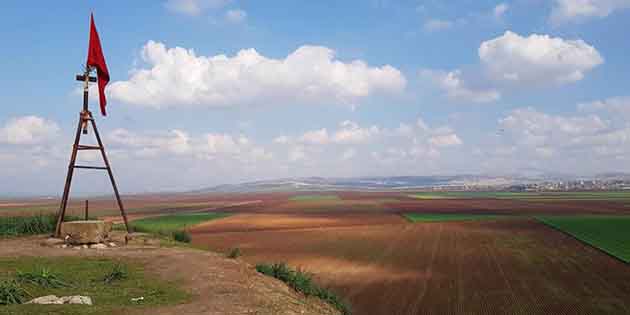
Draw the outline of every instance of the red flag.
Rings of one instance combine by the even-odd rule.
[[[91,15],[91,19],[89,43],[87,62],[87,66],[91,66],[96,68],[98,81],[100,107],[102,115],[106,116],[106,99],[104,90],[110,79],[102,49],[98,33],[95,26],[93,15]]]

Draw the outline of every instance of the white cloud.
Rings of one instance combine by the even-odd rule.
[[[336,131],[333,137],[333,141],[336,143],[363,143],[369,140],[373,136],[379,134],[379,128],[375,126],[368,128],[362,128],[356,123],[352,121],[347,120],[340,123],[340,129]]]
[[[326,144],[330,141],[326,127],[321,129],[312,131],[309,131],[305,133],[300,137],[300,141],[307,144],[319,144],[317,145]]]
[[[554,0],[554,4],[552,8],[550,19],[552,23],[556,25],[571,22],[581,22],[591,18],[604,18],[611,14],[615,11],[630,8],[630,0]]]
[[[295,146],[290,149],[288,155],[288,159],[290,162],[294,162],[298,161],[303,160],[306,158],[306,154],[303,146]]]
[[[509,9],[509,5],[506,3],[500,3],[494,7],[493,12],[494,17],[498,19],[502,18],[508,10]]]
[[[233,9],[235,10],[230,10],[226,11],[225,16],[226,21],[235,24],[243,23],[246,19],[247,15],[246,11],[239,9]]]
[[[630,124],[630,96],[624,96],[622,97],[615,97],[609,98],[605,100],[600,100],[592,102],[578,104],[578,109],[583,112],[593,112],[602,111],[610,113],[614,115],[619,115],[625,119]]]
[[[500,92],[494,89],[475,89],[468,87],[462,76],[461,70],[456,70],[448,72],[432,70],[421,70],[420,74],[421,76],[430,80],[445,92],[450,99],[478,103],[485,103],[497,101],[501,98]]]
[[[275,138],[274,138],[273,142],[277,144],[287,144],[291,141],[290,137],[282,135],[283,136],[279,136]]]
[[[202,14],[205,10],[210,9],[215,9],[223,7],[232,1],[230,0],[167,0],[164,5],[167,9],[174,12],[187,15],[196,16]]]
[[[436,19],[429,19],[424,23],[423,27],[425,31],[430,32],[434,32],[449,29],[453,27],[454,23],[450,21],[446,20]]]
[[[178,47],[168,49],[163,43],[150,41],[143,48],[141,56],[150,68],[133,70],[128,81],[113,82],[108,90],[112,98],[130,104],[158,108],[183,106],[198,107],[216,107],[264,105],[280,103],[335,103],[353,105],[359,100],[377,93],[397,93],[402,91],[407,83],[400,71],[388,65],[380,67],[370,67],[364,61],[356,60],[347,63],[334,59],[334,51],[326,47],[318,46],[302,46],[283,59],[274,59],[263,56],[253,49],[241,50],[233,57],[222,55],[208,57],[196,55],[194,51]]]
[[[450,134],[446,135],[442,135],[434,136],[429,139],[429,143],[432,145],[439,147],[447,147],[460,145],[463,143],[459,137],[455,134]]]
[[[25,116],[12,119],[2,128],[0,130],[0,142],[12,144],[35,144],[55,137],[60,129],[55,122],[36,116]]]
[[[554,83],[558,84],[574,82],[582,79],[586,73],[604,62],[603,58],[595,48],[580,40],[567,40],[560,38],[534,34],[527,37],[523,37],[507,30],[504,35],[481,43],[478,52],[482,62],[496,79],[506,81],[531,84],[537,84]]]

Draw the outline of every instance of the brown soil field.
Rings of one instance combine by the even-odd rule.
[[[238,246],[243,252],[243,259],[251,263],[268,262],[284,262],[313,273],[318,281],[348,300],[357,314],[630,314],[630,266],[530,219],[514,218],[492,221],[436,223],[408,223],[398,215],[385,213],[345,213],[336,212],[326,214],[274,213],[240,214],[196,227],[192,231],[194,244],[223,252]]]

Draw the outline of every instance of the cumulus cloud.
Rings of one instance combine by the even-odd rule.
[[[459,137],[455,134],[449,134],[447,135],[442,135],[434,136],[429,139],[429,143],[437,147],[445,147],[461,145],[463,143]]]
[[[512,82],[530,84],[540,84],[551,83],[560,84],[574,82],[583,79],[586,73],[605,61],[594,47],[581,40],[566,40],[561,38],[535,34],[525,37],[507,30],[505,34],[494,39],[482,42],[478,50],[479,56],[484,66],[488,69],[495,79]]]
[[[0,129],[0,142],[11,144],[36,144],[55,137],[60,129],[56,123],[52,121],[36,116],[25,116],[14,118],[8,121],[5,126]]]
[[[326,144],[330,141],[326,127],[318,130],[308,131],[305,133],[300,137],[300,141],[307,144]]]
[[[427,78],[445,92],[450,99],[454,100],[478,103],[485,103],[497,101],[502,97],[499,91],[495,89],[475,89],[469,86],[462,77],[461,69],[448,72],[436,70],[421,70],[420,74],[422,78]]]
[[[554,0],[550,18],[551,22],[556,25],[571,22],[581,22],[593,18],[602,18],[606,17],[615,11],[630,8],[630,0]]]
[[[133,70],[128,81],[113,82],[108,90],[112,98],[130,104],[158,108],[183,106],[216,107],[284,104],[297,102],[308,103],[334,103],[354,105],[360,100],[377,93],[399,93],[405,88],[406,81],[402,73],[392,66],[371,67],[361,60],[356,60],[346,63],[335,59],[335,52],[327,47],[317,46],[302,46],[283,59],[274,59],[263,56],[253,49],[242,50],[232,57],[221,55],[207,57],[197,56],[194,51],[178,47],[168,49],[163,43],[150,41],[142,49],[141,57],[149,68]]]
[[[612,97],[604,100],[600,100],[591,102],[578,104],[578,109],[583,112],[593,112],[602,111],[611,113],[615,115],[620,115],[627,119],[628,123],[630,123],[630,96],[623,96],[621,97]]]
[[[373,126],[368,128],[364,128],[360,127],[357,123],[352,121],[346,120],[341,123],[339,130],[336,131],[333,137],[333,141],[336,143],[363,143],[368,141],[374,136],[378,134],[380,130],[377,126]]]
[[[226,21],[230,23],[237,24],[242,23],[246,20],[247,16],[247,15],[246,11],[239,9],[233,9],[235,10],[230,10],[226,11],[225,16]]]
[[[231,2],[231,0],[169,0],[164,3],[165,7],[169,10],[176,13],[188,15],[195,16],[202,14],[206,10],[211,9],[215,9],[220,8],[225,6]]]

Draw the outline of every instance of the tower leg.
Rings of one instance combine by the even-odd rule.
[[[125,227],[128,233],[131,233],[126,214],[122,201],[120,197],[118,189],[106,154],[105,150],[95,123],[94,119],[90,119],[101,153],[104,162],[111,182],[120,211],[124,221]]]
[[[54,235],[56,237],[60,237],[61,229],[61,225],[63,222],[65,215],[73,174],[75,164],[78,150],[78,146],[80,142],[81,131],[81,127],[84,120],[83,113],[80,113],[79,119],[72,151],[65,183],[64,190],[61,201]]]

